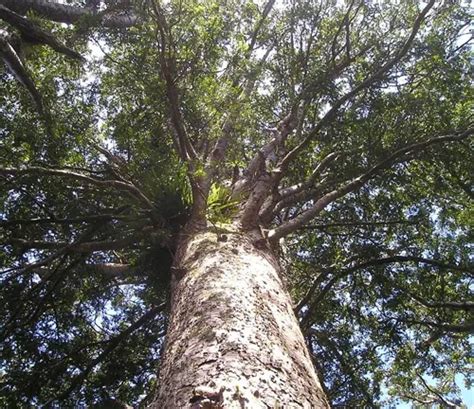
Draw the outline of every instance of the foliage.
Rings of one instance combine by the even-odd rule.
[[[263,158],[264,174],[280,179],[267,193],[274,208],[259,214],[262,229],[273,232],[315,207],[322,198],[379,166],[359,187],[341,195],[280,239],[279,252],[305,336],[332,404],[350,407],[379,407],[400,400],[446,405],[459,397],[456,375],[472,383],[473,280],[472,257],[472,141],[472,59],[468,9],[454,2],[442,1],[430,10],[405,54],[401,52],[425,4],[409,0],[398,5],[358,1],[292,0],[278,2],[206,1],[129,1],[141,23],[126,28],[100,27],[93,15],[67,27],[30,12],[28,17],[86,56],[87,63],[73,61],[45,46],[30,46],[24,61],[49,114],[39,115],[30,94],[7,68],[0,73],[0,184],[1,304],[0,405],[7,407],[51,405],[57,407],[86,407],[114,399],[143,407],[152,397],[166,323],[166,308],[172,259],[181,230],[189,219],[200,194],[205,196],[207,220],[212,223],[228,222],[244,209],[248,191],[261,181],[247,173],[252,158]],[[280,147],[265,155],[261,149],[287,125],[291,129]],[[446,135],[452,138],[399,153],[406,147]],[[227,140],[225,157],[213,157],[223,133]],[[181,135],[198,151],[197,159],[189,160]],[[284,190],[301,184],[305,188],[285,202]],[[294,148],[298,158],[281,166],[282,158]],[[238,181],[250,181],[238,195],[233,194]],[[0,21],[1,28],[14,33],[16,28]],[[72,6],[83,7],[83,1],[69,1]],[[112,264],[126,270],[106,270]],[[296,117],[295,126],[284,121]]]

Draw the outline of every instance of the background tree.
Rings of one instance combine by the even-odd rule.
[[[49,405],[60,407],[102,405],[112,401],[145,406],[153,400],[169,309],[170,290],[187,271],[180,271],[178,248],[196,232],[211,231],[224,243],[233,239],[230,223],[260,251],[277,256],[317,372],[333,405],[379,407],[385,389],[392,397],[421,404],[458,405],[459,391],[454,379],[459,374],[471,383],[469,335],[474,331],[472,286],[473,272],[469,251],[472,195],[472,63],[469,11],[454,1],[406,2],[397,6],[359,1],[197,1],[57,2],[24,0],[0,0],[0,54],[5,64],[0,87],[1,183],[1,333],[0,403],[7,407]]]

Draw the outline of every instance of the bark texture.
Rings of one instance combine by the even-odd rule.
[[[277,262],[262,240],[257,241],[244,234],[235,232],[217,234],[210,232],[201,232],[189,239],[182,249],[180,263],[174,270],[179,279],[174,285],[170,320],[165,350],[160,369],[159,390],[152,408],[329,408],[328,404],[315,373],[288,294],[279,276]]]

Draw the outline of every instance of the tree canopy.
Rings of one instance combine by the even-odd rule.
[[[0,55],[5,64],[0,74],[0,246],[0,321],[0,405],[6,407],[50,406],[59,407],[101,405],[111,399],[142,407],[152,400],[166,325],[170,270],[179,233],[192,215],[197,214],[211,226],[228,223],[238,214],[243,225],[258,226],[280,257],[286,281],[318,373],[334,406],[377,407],[400,399],[419,404],[452,406],[460,403],[456,375],[472,383],[473,282],[472,251],[472,137],[473,132],[472,37],[468,5],[455,1],[401,2],[305,0],[257,1],[227,0],[185,1],[131,0],[46,2],[0,0]]]

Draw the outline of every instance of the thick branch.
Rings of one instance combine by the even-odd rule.
[[[0,0],[0,4],[20,14],[25,14],[30,11],[34,12],[49,20],[63,23],[72,24],[80,22],[87,18],[92,19],[99,25],[112,28],[123,28],[133,26],[140,23],[140,19],[130,11],[110,14],[106,11],[101,13],[95,13],[92,9],[68,5],[46,0]]]
[[[249,164],[246,170],[246,177],[241,182],[239,187],[233,191],[233,197],[239,197],[245,189],[249,189],[251,184],[250,194],[240,215],[240,223],[244,229],[250,229],[255,227],[258,217],[259,211],[263,204],[276,180],[281,178],[280,169],[275,169],[270,173],[267,172],[267,161],[272,157],[276,157],[276,151],[285,141],[297,126],[302,115],[299,108],[295,106],[291,113],[282,120],[274,132],[274,136],[267,144],[263,146]]]
[[[295,127],[298,135],[301,135],[302,127],[304,122],[306,109],[312,99],[312,96],[316,90],[322,90],[324,84],[331,80],[336,78],[340,73],[372,48],[373,43],[361,48],[359,52],[352,56],[347,54],[344,59],[321,78],[319,78],[317,84],[309,84],[306,87],[303,80],[302,91],[293,104],[290,114],[281,122],[281,124],[294,119],[297,111],[297,123],[282,137],[277,140],[274,138],[262,147],[251,162],[247,170],[247,174],[252,168],[252,164],[260,164],[262,158],[266,158],[270,155],[274,155],[274,160],[276,163],[278,151],[282,151],[287,137]],[[274,215],[273,211],[276,205],[280,205],[279,201],[284,200],[291,201],[291,198],[286,199],[287,193],[292,194],[302,194],[306,189],[310,188],[316,178],[328,164],[339,156],[340,152],[333,152],[317,166],[308,180],[286,189],[282,191],[278,191],[278,185],[285,174],[285,170],[288,164],[285,160],[281,161],[277,167],[277,172],[273,174],[271,180],[265,183],[269,185],[266,191],[271,190],[273,194],[265,200],[259,216],[262,224],[267,225],[272,219]],[[305,66],[308,62],[310,49],[313,37],[313,33],[311,33],[308,43]],[[247,178],[238,182],[244,182],[244,187],[248,188],[249,182]],[[238,194],[242,189],[242,186],[239,186]],[[280,125],[277,130],[281,130]]]
[[[265,211],[270,214],[267,216],[269,221],[282,210],[297,203],[318,198],[321,193],[327,186],[336,184],[339,180],[329,179],[328,176],[328,172],[323,173],[331,164],[335,160],[339,158],[343,155],[346,156],[354,153],[354,149],[349,151],[335,151],[330,153],[321,160],[314,169],[310,176],[304,181],[299,183],[279,190],[278,199],[270,206]],[[321,177],[319,183],[315,184],[317,177]]]
[[[255,28],[251,36],[249,46],[247,53],[248,57],[252,53],[255,47],[257,40],[259,34],[267,17],[271,11],[275,3],[275,0],[269,0],[264,7],[261,17],[257,23]]]
[[[294,197],[300,195],[303,191],[307,192],[308,190],[316,188],[314,184],[316,180],[329,165],[335,160],[341,156],[345,152],[336,151],[332,152],[323,158],[314,169],[309,178],[303,182],[281,189],[279,193],[281,200],[287,203],[295,203],[293,200]],[[280,210],[287,206],[277,203]],[[319,186],[324,182],[320,181],[317,188],[319,191]],[[296,201],[300,201],[299,199]]]
[[[437,396],[441,402],[451,408],[456,408],[458,405],[454,403],[449,401],[441,394],[432,387],[428,385],[428,384],[423,377],[419,374],[417,374],[418,378],[420,379],[427,390]]]
[[[430,395],[425,396],[421,398],[410,394],[403,394],[400,396],[406,399],[415,401],[424,405],[432,405],[436,403],[441,403],[439,397]],[[453,403],[453,406],[447,406],[449,407],[453,407],[455,408],[459,406]]]
[[[28,264],[25,266],[18,266],[12,267],[2,271],[1,274],[6,274],[15,271],[15,274],[10,276],[8,279],[10,280],[18,276],[27,272],[44,266],[49,264],[53,261],[59,257],[64,255],[70,248],[83,242],[90,239],[95,232],[101,227],[101,223],[97,223],[89,228],[84,232],[80,235],[74,243],[68,243],[52,254],[40,261]]]
[[[157,38],[160,46],[160,52],[159,59],[161,72],[165,81],[168,106],[171,124],[175,133],[175,142],[178,149],[178,153],[183,161],[187,161],[194,160],[197,156],[196,152],[191,142],[188,137],[181,111],[180,91],[176,84],[177,77],[176,64],[172,43],[171,32],[164,11],[157,2],[153,2],[152,4],[156,21]]]
[[[324,271],[319,274],[314,281],[312,286],[311,287],[303,297],[297,304],[294,309],[295,314],[298,314],[304,306],[306,306],[311,300],[314,294],[317,289],[327,277],[330,273],[330,271]]]
[[[83,60],[85,59],[78,53],[60,42],[51,34],[47,32],[29,20],[5,7],[0,4],[0,18],[13,26],[20,31],[22,38],[29,42],[36,43],[47,44],[56,51],[74,59]]]
[[[0,56],[14,77],[27,89],[35,103],[38,111],[40,115],[44,116],[45,111],[42,97],[37,89],[35,84],[16,51],[10,43],[6,36],[0,31]]]

